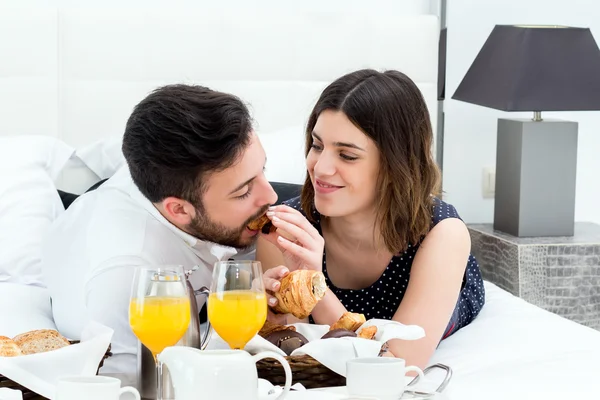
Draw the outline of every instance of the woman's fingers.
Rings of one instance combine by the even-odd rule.
[[[280,247],[286,251],[302,260],[306,260],[310,266],[310,261],[312,257],[311,250],[310,250],[281,236],[278,236],[277,241]]]
[[[300,243],[307,248],[314,249],[317,244],[319,243],[315,243],[315,239],[307,232],[302,228],[294,224],[279,218],[278,216],[273,216],[272,222],[275,227],[284,231],[291,235],[295,240]],[[289,235],[277,235],[280,237],[284,237],[289,240],[292,241]]]
[[[267,294],[267,299],[269,306],[275,306],[277,303],[277,299],[270,293],[275,293],[280,289],[281,285],[280,280],[284,277],[289,273],[289,269],[285,266],[280,266],[269,269],[263,273],[263,283],[265,287]]]
[[[276,217],[284,221],[297,226],[302,229],[309,234],[312,238],[316,239],[321,237],[321,236],[314,226],[308,221],[304,215],[295,209],[288,206],[282,205],[271,207],[267,212],[267,216],[273,220],[273,217]],[[288,233],[294,235],[293,231]]]

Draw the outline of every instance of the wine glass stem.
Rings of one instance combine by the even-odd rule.
[[[154,358],[155,359],[156,367],[156,378],[157,382],[156,389],[156,400],[163,400],[163,363],[157,359],[156,355]]]

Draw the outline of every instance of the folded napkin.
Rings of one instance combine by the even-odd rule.
[[[23,396],[21,391],[19,390],[12,389],[6,388],[0,388],[0,400],[23,400]]]
[[[287,400],[339,400],[346,399],[349,397],[343,394],[321,391],[307,391],[303,385],[299,384],[291,385],[290,391],[285,398]],[[283,389],[281,386],[274,386],[269,381],[262,379],[258,379],[258,394],[259,400],[275,400],[282,393]]]
[[[59,378],[71,375],[86,375],[91,376],[96,375],[99,365],[107,350],[112,338],[113,330],[95,322],[90,322],[83,330],[80,343],[64,347],[60,349],[48,352],[14,357],[0,357],[0,374],[46,398],[53,399],[55,388]]]
[[[293,324],[298,332],[307,338],[309,342],[296,350],[290,355],[309,355],[331,370],[342,376],[346,376],[346,362],[354,358],[375,357],[379,354],[382,345],[390,339],[417,340],[425,336],[423,328],[413,325],[404,325],[395,321],[379,319],[373,319],[364,323],[357,331],[358,332],[365,327],[374,325],[378,328],[376,336],[373,340],[346,337],[338,338],[320,339],[329,329],[329,325],[320,325],[301,323]],[[245,350],[254,355],[262,351],[273,351],[283,356],[287,355],[281,350],[257,334],[246,346]],[[208,348],[213,349],[228,348],[227,344],[214,332]]]

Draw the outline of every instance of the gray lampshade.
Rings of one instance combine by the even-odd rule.
[[[600,110],[600,51],[589,29],[573,27],[496,25],[457,89],[452,98],[458,100],[505,111],[543,111]]]

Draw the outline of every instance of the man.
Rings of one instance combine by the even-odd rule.
[[[112,342],[113,356],[106,361],[103,373],[134,372],[136,368],[137,340],[129,327],[128,310],[134,267],[138,265],[177,264],[189,269],[196,264],[202,267],[189,278],[194,288],[210,285],[213,262],[231,258],[240,250],[251,248],[259,234],[247,228],[248,223],[264,213],[268,206],[276,202],[277,196],[264,175],[265,153],[253,129],[248,110],[239,98],[198,86],[172,85],[157,89],[135,107],[126,125],[122,148],[127,165],[97,189],[78,198],[56,222],[45,244],[43,264],[44,277],[51,295],[56,325],[63,335],[77,340],[88,320],[97,321],[115,330]]]

